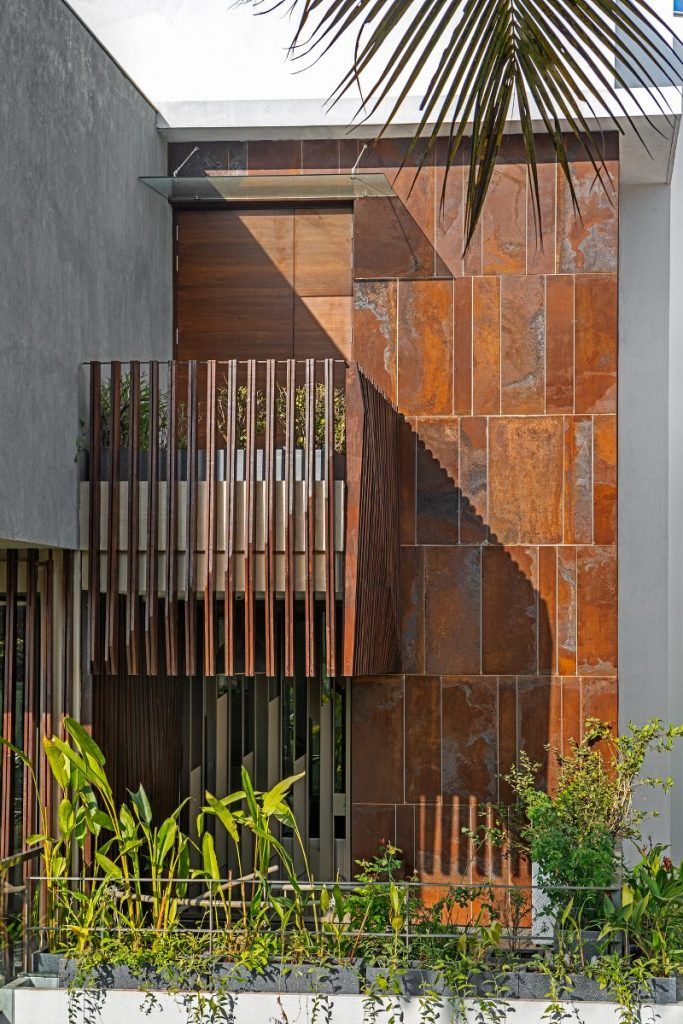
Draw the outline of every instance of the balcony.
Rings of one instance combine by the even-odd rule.
[[[357,366],[333,359],[89,364],[87,427],[81,441],[84,469],[80,498],[81,544],[89,608],[89,659],[93,672],[140,674],[293,674],[297,658],[309,677],[323,670],[329,677],[395,670],[398,666],[398,414]]]

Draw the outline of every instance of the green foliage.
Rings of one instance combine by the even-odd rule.
[[[670,27],[646,0],[594,0],[590,5],[569,0],[525,0],[462,0],[436,5],[425,0],[359,0],[351,5],[345,0],[250,0],[261,13],[285,6],[288,14],[297,13],[297,25],[289,52],[309,65],[337,46],[347,45],[350,65],[330,97],[332,106],[347,94],[358,98],[356,120],[363,123],[380,117],[382,138],[417,91],[420,113],[408,157],[408,166],[429,166],[437,141],[448,141],[442,200],[450,166],[464,162],[466,170],[464,235],[468,247],[480,218],[497,159],[511,119],[519,121],[535,225],[541,237],[542,207],[537,166],[535,122],[541,119],[576,211],[579,207],[569,162],[574,153],[592,164],[598,184],[611,194],[614,187],[606,165],[605,128],[624,133],[624,122],[642,139],[634,114],[649,118],[637,91],[628,88],[630,80],[645,88],[679,83],[683,64],[672,48]],[[653,94],[659,113],[672,114],[660,91]],[[590,116],[596,107],[607,110],[597,129]]]
[[[326,390],[323,382],[316,382],[314,389],[314,448],[324,450],[326,421]],[[333,389],[333,445],[335,453],[345,452],[345,393],[343,389]],[[294,433],[295,447],[305,448],[307,412],[306,406],[307,388],[302,385],[295,388],[294,403]],[[239,449],[246,446],[248,391],[245,385],[236,388],[235,428],[235,444]],[[217,391],[217,424],[220,435],[227,443],[229,417],[227,384],[222,384]],[[255,391],[255,434],[257,438],[264,435],[266,427],[266,396],[262,388]],[[278,383],[275,400],[275,418],[283,432],[287,429],[287,389]]]
[[[601,891],[612,885],[620,858],[618,845],[624,840],[638,841],[645,813],[633,807],[634,792],[642,786],[669,788],[673,780],[640,775],[649,753],[670,750],[675,740],[683,734],[683,726],[666,726],[659,720],[652,720],[640,728],[630,724],[623,736],[613,737],[609,726],[594,719],[588,719],[581,742],[572,741],[568,755],[548,748],[557,768],[554,792],[549,794],[539,789],[537,783],[540,767],[522,751],[519,762],[506,777],[517,799],[517,818],[512,818],[514,842],[539,866],[539,882],[546,892],[555,914],[571,899],[574,913],[582,918],[584,927],[591,928],[602,913],[603,899],[599,893],[563,892],[561,887],[592,887]]]
[[[658,845],[645,853],[641,859],[626,872],[619,906],[609,904],[605,909],[605,918],[601,937],[608,938],[616,935],[624,938],[626,945],[655,975],[666,976],[683,968],[683,862],[676,867],[664,853],[664,846]]]

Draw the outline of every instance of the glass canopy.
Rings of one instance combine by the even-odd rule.
[[[209,175],[202,177],[152,177],[144,176],[139,179],[172,203],[218,203],[239,201],[326,200],[348,200],[366,197],[392,197],[395,193],[384,173],[369,173],[342,174],[254,175]]]

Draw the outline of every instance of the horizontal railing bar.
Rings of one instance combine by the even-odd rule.
[[[352,891],[356,889],[370,887],[377,888],[393,886],[400,888],[459,889],[477,890],[488,889],[516,890],[546,892],[550,890],[555,891],[580,892],[621,892],[621,886],[574,886],[554,884],[527,885],[523,883],[473,882],[448,882],[404,880],[372,881],[374,882],[328,880],[312,883],[303,881],[299,888],[304,891],[314,891],[318,888],[338,887],[342,890]],[[112,886],[123,886],[133,883],[152,883],[160,887],[179,884],[189,884],[209,886],[219,886],[229,883],[233,885],[242,883],[233,879],[178,878],[168,879],[152,878],[148,876],[109,880]],[[83,882],[103,882],[108,880],[101,876],[40,876],[31,876],[30,881]],[[291,880],[267,880],[259,878],[243,879],[247,885],[259,885],[264,884],[271,888],[275,887],[285,890],[296,891],[296,887]]]

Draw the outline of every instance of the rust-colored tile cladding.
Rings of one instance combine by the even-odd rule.
[[[565,183],[543,139],[538,142],[543,238],[539,242],[518,143],[511,141],[494,175],[481,226],[467,255],[463,253],[464,179],[462,159],[451,168],[443,195],[445,144],[440,142],[422,185],[411,195],[404,186],[412,166],[399,172],[401,206],[364,201],[355,221],[354,246],[356,287],[353,353],[405,414],[401,487],[403,651],[401,690],[405,726],[400,740],[394,736],[396,711],[368,720],[373,699],[366,680],[354,682],[353,726],[353,855],[371,853],[373,807],[379,840],[388,826],[384,772],[377,764],[377,743],[395,771],[397,750],[403,748],[403,798],[395,803],[394,839],[407,845],[406,862],[434,882],[493,870],[505,880],[527,870],[488,853],[476,864],[460,829],[475,820],[480,803],[511,798],[504,776],[523,748],[543,764],[544,781],[552,787],[555,771],[543,748],[548,742],[566,750],[590,713],[616,722],[616,459],[618,162],[609,161],[614,195],[605,196],[584,161],[571,168],[582,203],[583,224],[574,217]],[[396,176],[404,146],[391,141],[367,163]],[[385,680],[377,691],[378,708],[386,701]],[[424,243],[434,243],[433,262]],[[433,222],[427,207],[434,194]]]
[[[433,882],[492,873],[505,881],[526,876],[528,868],[486,850],[477,859],[461,828],[476,825],[480,804],[511,797],[504,777],[523,748],[544,764],[546,784],[553,786],[554,770],[543,749],[547,742],[565,750],[590,715],[617,722],[616,466],[618,163],[616,139],[609,139],[609,196],[576,146],[571,170],[583,217],[575,217],[568,188],[545,139],[538,140],[543,239],[539,241],[518,139],[507,140],[473,244],[464,254],[464,151],[445,176],[445,140],[439,142],[413,187],[419,153],[408,154],[407,140],[386,140],[362,154],[360,170],[382,170],[395,186],[396,199],[362,199],[355,202],[353,249],[353,335],[350,353],[404,413],[400,450],[402,675],[354,680],[352,706],[352,857],[371,857],[381,838],[392,838],[405,849],[407,867]],[[356,139],[230,143],[230,167],[257,172],[349,171],[361,149]]]

